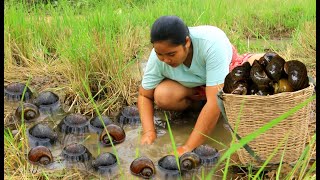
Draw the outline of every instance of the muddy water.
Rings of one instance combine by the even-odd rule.
[[[157,168],[157,163],[160,158],[173,152],[172,144],[167,127],[157,127],[158,137],[154,143],[150,145],[139,145],[141,125],[125,125],[124,128],[126,135],[125,141],[120,144],[115,144],[116,152],[114,151],[112,147],[106,147],[101,145],[98,140],[99,136],[95,133],[88,133],[81,135],[77,135],[60,133],[59,137],[59,141],[52,146],[49,147],[54,157],[54,162],[45,168],[54,170],[57,169],[72,168],[74,167],[82,170],[86,170],[94,173],[102,177],[110,179],[117,179],[120,177],[130,177],[130,179],[139,179],[139,178],[131,174],[129,168],[131,163],[136,157],[143,156],[150,158],[156,166],[156,173],[153,179],[164,179],[166,175]],[[86,163],[69,163],[62,158],[61,154],[63,147],[73,142],[81,143],[86,146],[92,155],[93,158],[97,157],[100,153],[106,152],[110,152],[119,156],[119,163],[116,167],[112,169],[111,173],[99,174],[90,169],[90,161]],[[189,116],[169,121],[176,146],[182,145],[187,139],[193,128],[196,121],[196,116],[192,117]],[[206,143],[218,149],[222,153],[227,147],[231,140],[230,132],[223,126],[223,120],[221,116],[213,132],[209,136],[215,140],[208,139]],[[27,124],[27,128],[31,127],[35,124],[41,122],[45,122],[57,132],[59,132],[57,126],[66,114],[62,109],[53,115],[47,114],[41,114],[37,121]],[[201,177],[202,171],[209,172],[210,168],[202,167],[196,171],[188,173],[183,176],[183,179],[194,176],[197,177]],[[13,103],[7,102],[5,107],[12,107],[6,109],[14,112],[19,103]],[[30,149],[35,145],[29,140]],[[164,116],[160,116],[159,120],[165,121]],[[179,179],[177,178],[169,178],[170,179]]]

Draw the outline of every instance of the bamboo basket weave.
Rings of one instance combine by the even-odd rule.
[[[236,131],[241,138],[253,132],[272,120],[287,112],[294,107],[312,96],[314,91],[314,85],[310,83],[310,86],[301,90],[293,92],[284,92],[268,96],[248,95],[238,95],[222,93],[222,98],[227,118],[232,129],[234,129],[237,122],[237,129]],[[269,164],[276,164],[280,162],[283,151],[285,153],[282,162],[292,163],[296,162],[304,150],[308,133],[308,128],[311,111],[311,103],[308,104],[295,113],[289,116],[276,125],[269,129],[252,141],[248,143],[250,147],[262,160],[266,160],[273,152],[279,144],[281,145],[276,153],[269,162]],[[239,159],[242,164],[251,164],[259,166],[263,163],[256,160],[243,148],[240,148],[237,152]]]

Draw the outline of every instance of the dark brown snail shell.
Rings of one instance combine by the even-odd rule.
[[[232,79],[232,76],[229,72],[226,77],[225,76],[223,91],[225,93],[231,93],[234,89],[234,87],[236,83],[237,82]]]
[[[218,159],[220,155],[220,154],[217,149],[206,144],[205,145],[201,145],[194,149],[193,152],[197,154],[200,158],[201,162],[201,164],[207,165],[214,164]]]
[[[285,72],[288,76],[288,80],[290,84],[295,91],[302,89],[303,89],[309,86],[309,80],[307,74],[307,69],[304,63],[301,62],[297,60],[289,60],[291,61],[287,61],[284,65],[284,70]]]
[[[93,131],[99,133],[105,128],[103,127],[113,123],[113,121],[107,116],[101,116],[102,119],[99,118],[99,116],[97,116],[91,119],[90,120],[90,127],[92,130]],[[104,126],[103,124],[104,122]]]
[[[137,176],[139,176],[147,179],[152,177],[155,173],[155,167],[153,163],[149,158],[145,157],[140,157],[136,159],[131,163],[130,168],[131,173]]]
[[[50,91],[44,91],[40,93],[39,94],[36,99],[33,100],[34,104],[39,107],[40,111],[48,112],[52,113],[59,109],[60,104],[59,97],[58,95]]]
[[[108,132],[112,140],[113,145],[114,144],[118,144],[124,141],[126,136],[125,131],[119,126],[115,124],[110,124],[106,126],[106,129],[103,130],[100,134],[99,139],[102,144],[103,145],[107,146],[111,146],[111,143],[107,133],[108,130]],[[107,131],[105,130],[107,129]]]
[[[249,62],[246,62],[241,65],[236,67],[230,72],[231,76],[231,78],[235,81],[245,81],[249,79],[250,79],[250,74],[251,66]]]
[[[253,82],[254,83],[258,85],[256,86],[266,86],[271,85],[271,80],[266,73],[265,70],[261,64],[256,60],[255,60],[251,68],[250,75]]]
[[[83,134],[89,132],[89,122],[86,116],[76,113],[71,113],[64,117],[58,125],[59,130],[64,133],[69,134],[69,133],[76,134]]]
[[[277,53],[273,52],[266,52],[268,53],[264,53],[266,54],[258,60],[260,64],[264,67],[266,67],[271,60],[271,59],[277,55]]]
[[[4,94],[6,98],[10,101],[20,101],[22,97],[25,86],[26,88],[26,90],[24,96],[24,101],[27,101],[31,99],[33,94],[29,88],[30,87],[26,87],[26,84],[17,82],[13,82],[15,83],[11,83],[6,86],[5,86],[4,90]]]
[[[248,86],[247,82],[243,81],[239,81],[234,85],[233,92],[232,90],[231,94],[246,95],[248,91]]]
[[[107,172],[111,172],[113,167],[115,167],[117,164],[117,159],[115,155],[109,152],[105,152],[107,153],[101,153],[96,159],[92,161],[92,166],[94,169],[95,170],[102,174],[106,173]]]
[[[175,174],[179,174],[179,170],[178,165],[176,159],[174,155],[167,155],[159,159],[158,163],[159,167],[162,171],[164,171],[168,174],[174,175]]]
[[[284,68],[285,60],[281,57],[279,55],[275,55],[268,64],[265,69],[265,71],[270,79],[271,79],[276,82],[281,78],[284,73]]]
[[[40,113],[38,107],[33,104],[29,103],[24,103],[21,105],[19,105],[15,112],[15,116],[16,118],[21,120],[22,114],[23,112],[23,115],[25,122],[32,122],[36,120],[40,115]]]
[[[119,116],[118,121],[121,127],[122,126],[126,124],[133,125],[139,125],[140,123],[140,118],[138,108],[138,107],[133,105],[131,106],[127,106],[122,109]]]
[[[288,80],[284,78],[280,79],[277,83],[274,84],[274,94],[278,93],[287,92],[293,92],[294,90],[291,86]]]
[[[256,95],[265,96],[269,95],[273,95],[274,94],[274,90],[273,87],[269,86],[258,86],[258,91],[257,89]]]
[[[190,170],[195,168],[198,167],[201,163],[200,157],[195,153],[193,152],[186,152],[188,153],[184,153],[179,159],[180,166],[181,170]]]
[[[92,158],[92,154],[90,152],[84,145],[77,143],[71,143],[63,148],[62,153],[61,155],[69,162],[84,162],[88,161]]]
[[[29,161],[34,164],[39,165],[47,165],[53,162],[53,157],[51,152],[47,147],[43,146],[36,146],[29,151],[28,156]]]
[[[28,133],[30,142],[33,142],[34,145],[37,146],[41,145],[42,146],[49,146],[53,144],[57,141],[58,137],[57,133],[52,130],[47,124],[43,123],[39,123],[37,124],[36,124],[30,128],[29,127]]]

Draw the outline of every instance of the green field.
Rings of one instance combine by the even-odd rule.
[[[150,28],[155,19],[162,15],[176,15],[182,18],[188,26],[206,25],[214,25],[224,30],[233,45],[237,47],[239,53],[275,51],[287,60],[298,59],[306,64],[309,72],[309,76],[315,77],[316,53],[316,0],[240,0],[236,1],[230,0],[130,0],[115,1],[89,0],[26,0],[22,1],[14,0],[5,0],[4,25],[4,83],[29,81],[34,91],[39,92],[46,89],[52,89],[64,95],[63,101],[66,105],[73,106],[74,110],[83,114],[91,115],[98,111],[102,114],[112,114],[125,104],[130,105],[136,103],[138,88],[142,79],[136,76],[139,68],[139,62],[148,58],[152,46],[149,39]],[[5,131],[4,148],[5,152],[4,163],[5,179],[84,179],[95,178],[95,176],[77,171],[44,171],[34,174],[30,173],[30,167],[27,161],[25,153],[28,148],[24,131],[26,127],[22,124],[15,127],[20,133],[12,137],[10,131]],[[298,163],[297,167],[293,168],[286,178],[290,179],[294,176],[298,179],[315,178],[315,171],[316,161],[307,169],[308,159],[315,149],[311,148],[306,153],[305,158]],[[5,128],[8,123],[11,111],[5,108],[4,115]],[[210,174],[204,176],[210,177]]]

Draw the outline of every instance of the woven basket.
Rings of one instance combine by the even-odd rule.
[[[311,97],[314,91],[314,85],[310,83],[310,86],[304,89],[297,91],[280,93],[268,96],[248,95],[239,95],[222,93],[222,98],[226,114],[231,128],[234,129],[237,122],[237,132],[240,137],[243,137],[253,132],[272,120],[287,112],[300,103]],[[269,162],[271,164],[276,164],[280,162],[283,151],[284,149],[285,151],[283,162],[292,163],[296,162],[304,150],[308,133],[308,128],[311,111],[311,103],[310,103],[285,119],[262,134],[252,141],[248,143],[250,147],[262,160],[266,160],[273,152],[276,147],[283,142],[277,152]],[[262,163],[254,159],[244,148],[240,148],[237,153],[242,164],[251,164],[257,166],[263,165]],[[285,143],[285,136],[289,136],[288,137]],[[240,112],[242,107],[242,114]]]

